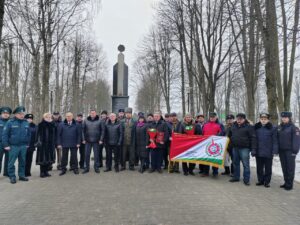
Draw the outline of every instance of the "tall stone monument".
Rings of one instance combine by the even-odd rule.
[[[114,65],[113,70],[113,85],[112,106],[112,111],[117,113],[119,109],[124,109],[129,106],[128,105],[129,98],[128,93],[128,67],[125,63],[124,58],[125,58],[123,52],[125,51],[125,47],[123,45],[119,45],[117,50],[121,53],[118,54],[118,62]]]

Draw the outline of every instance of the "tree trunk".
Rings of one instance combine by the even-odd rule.
[[[4,21],[5,7],[5,0],[0,0],[0,47],[2,43],[2,34]]]

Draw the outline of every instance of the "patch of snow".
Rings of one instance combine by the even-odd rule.
[[[280,161],[279,156],[275,156],[273,159],[273,165],[272,170],[273,174],[278,175],[283,177],[281,165]],[[300,182],[300,155],[299,153],[296,157],[296,166],[295,177],[295,181]],[[256,161],[254,157],[251,157],[250,162],[250,166],[252,167],[256,167]]]

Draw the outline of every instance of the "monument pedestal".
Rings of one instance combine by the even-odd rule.
[[[112,112],[118,113],[118,110],[121,109],[126,109],[124,108],[128,107],[129,96],[112,96]]]

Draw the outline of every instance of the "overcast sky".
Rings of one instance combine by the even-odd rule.
[[[104,50],[107,56],[109,68],[109,80],[112,80],[112,67],[117,61],[117,57],[118,53],[117,48],[119,44],[124,44],[126,48],[125,55],[125,61],[129,67],[129,76],[131,75],[133,60],[134,62],[135,51],[139,42],[149,30],[152,24],[154,12],[153,6],[160,0],[102,0],[101,10],[94,20],[94,28],[98,42],[102,44]],[[133,99],[131,97],[130,105],[134,104]]]

